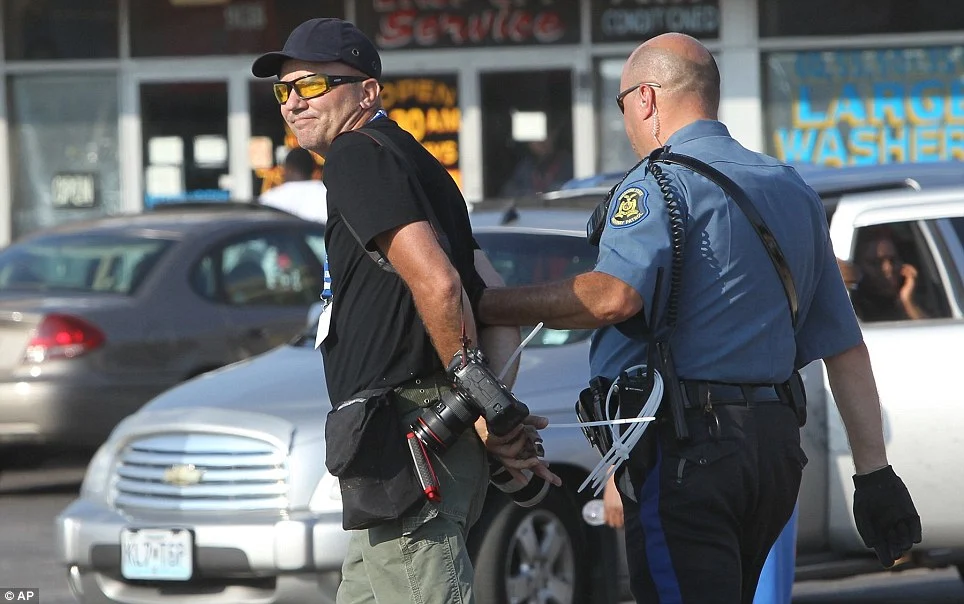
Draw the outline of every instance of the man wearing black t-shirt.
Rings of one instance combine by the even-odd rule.
[[[359,392],[384,387],[396,389],[405,425],[450,386],[443,371],[463,345],[463,336],[482,345],[497,372],[520,339],[517,329],[488,328],[477,333],[474,307],[486,285],[500,285],[497,275],[472,237],[466,206],[459,189],[443,167],[381,109],[380,90],[381,61],[373,44],[353,24],[337,19],[313,19],[295,28],[282,51],[260,56],[251,69],[257,77],[278,77],[274,87],[281,113],[302,146],[325,157],[324,181],[329,191],[326,242],[332,295],[327,333],[320,333],[328,387],[332,402],[347,401]],[[442,494],[441,503],[424,503],[394,520],[352,534],[337,602],[472,602],[472,566],[465,545],[468,530],[480,514],[488,483],[487,449],[518,477],[524,468],[558,485],[560,481],[535,454],[536,429],[546,426],[545,418],[530,416],[523,425],[501,439],[487,433],[483,419],[476,423],[476,430],[466,430],[441,458],[430,453]],[[380,252],[396,272],[385,272],[368,252]],[[362,128],[388,138],[398,151],[382,145]]]

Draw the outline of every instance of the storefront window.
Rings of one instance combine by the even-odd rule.
[[[903,33],[916,33],[940,31],[954,31],[964,29],[964,4],[945,0],[806,0],[769,0],[760,3],[760,37],[797,36],[816,36]]]
[[[764,58],[766,100],[764,107],[769,152],[784,161],[838,166],[901,162],[929,162],[945,160],[964,160],[964,80],[959,67],[964,63],[964,46],[941,46],[925,48],[825,51],[771,53]]]
[[[517,197],[556,189],[573,176],[572,135],[572,77],[570,71],[536,71],[532,72],[506,72],[486,73],[481,76],[484,174],[483,184],[485,197]]]
[[[188,200],[211,201],[225,201],[229,199],[228,154],[228,90],[225,82],[141,83],[140,90],[145,192],[144,204],[146,208],[161,203]]]
[[[113,58],[118,56],[118,0],[21,0],[4,0],[4,35],[7,60],[21,60]]]
[[[132,57],[252,54],[281,49],[291,30],[303,21],[317,17],[344,17],[344,0],[318,0],[311,2],[300,0],[226,0],[218,2],[201,2],[161,0],[132,0],[130,4]]]
[[[121,209],[119,184],[117,78],[112,74],[67,74],[19,75],[10,79],[10,135],[13,193],[13,238],[36,230],[72,221],[114,213]],[[69,102],[64,102],[63,94],[51,94],[51,90],[69,90]]]
[[[383,105],[390,117],[411,134],[445,167],[461,188],[461,176],[459,158],[459,132],[461,117],[458,100],[458,77],[454,75],[396,76],[381,79]]]

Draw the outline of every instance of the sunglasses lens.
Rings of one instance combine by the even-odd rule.
[[[300,97],[304,99],[308,99],[323,95],[330,90],[328,79],[325,75],[317,75],[298,80],[294,85]]]
[[[287,101],[289,94],[289,88],[287,84],[279,82],[273,85],[273,91],[276,98],[279,104],[283,104]]]

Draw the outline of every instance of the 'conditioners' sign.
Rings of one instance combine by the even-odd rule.
[[[396,49],[536,45],[577,43],[579,39],[579,3],[573,0],[361,0],[357,7],[357,25],[372,37],[381,49]]]
[[[458,141],[460,120],[457,91],[457,76],[447,76],[413,77],[398,76],[380,79],[383,86],[381,97],[385,108],[391,118],[412,135],[445,167],[461,188]]]
[[[901,162],[928,162],[946,160],[964,160],[964,79],[960,67],[964,62],[964,46],[881,50],[853,50],[830,52],[777,53],[768,57],[768,116],[771,152],[786,161],[838,166]]]
[[[703,39],[719,38],[720,19],[719,0],[592,0],[592,41],[597,42],[616,42],[627,41],[640,42],[657,35],[669,32],[679,32]]]

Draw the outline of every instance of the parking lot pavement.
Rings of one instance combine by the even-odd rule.
[[[9,471],[0,475],[0,517],[2,521],[0,533],[0,588],[13,587],[39,587],[41,604],[71,604],[75,601],[66,583],[64,572],[56,562],[54,542],[55,533],[53,519],[77,494],[83,475],[82,461],[71,465],[50,467],[32,471]]]
[[[0,587],[39,587],[42,604],[72,604],[74,600],[67,586],[63,569],[56,563],[54,518],[77,494],[83,475],[83,465],[53,465],[39,470],[5,472],[0,478]],[[793,604],[959,604],[964,601],[964,585],[955,569],[915,570],[898,573],[882,573],[840,580],[799,582],[795,585]]]

